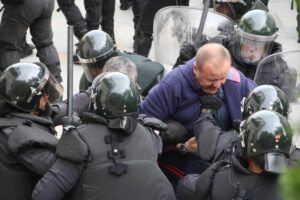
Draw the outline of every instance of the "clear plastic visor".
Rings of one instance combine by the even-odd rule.
[[[282,173],[287,166],[287,157],[282,153],[275,152],[272,152],[264,154],[265,164],[264,169],[265,167],[265,171],[278,174]]]

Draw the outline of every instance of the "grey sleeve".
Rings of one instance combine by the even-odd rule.
[[[179,199],[190,200],[196,200],[198,199],[196,195],[196,182],[200,175],[198,174],[190,174],[185,176],[181,179],[180,179],[177,185],[177,194]]]
[[[45,174],[55,161],[56,159],[56,157],[53,152],[47,149],[33,148],[23,151],[16,154],[17,159],[24,165],[32,171],[41,176]]]
[[[194,123],[194,134],[196,138],[197,141],[198,151],[200,158],[207,161],[211,161],[214,157],[219,138],[219,137],[222,133],[221,129],[217,126],[214,124],[214,120],[211,113],[202,113],[199,117]]]
[[[60,199],[68,192],[74,187],[80,175],[83,168],[83,164],[79,164],[74,162],[71,162],[60,158],[59,157],[50,169],[40,180],[36,185],[34,190],[32,194],[32,200],[56,200]]]
[[[83,112],[85,112],[89,111],[90,99],[90,93],[89,91],[85,91],[85,92],[78,93],[73,96],[73,111],[77,113],[79,117],[80,117]],[[59,103],[57,103],[52,105],[52,109],[54,112],[52,119],[55,125],[59,125],[62,124],[62,121],[61,121],[63,117],[67,116],[67,100],[64,101]]]

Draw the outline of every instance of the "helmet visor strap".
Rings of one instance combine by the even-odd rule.
[[[287,157],[282,153],[275,152],[272,152],[264,154],[264,161],[265,159],[264,167],[265,171],[272,173],[280,174],[286,167],[287,165]]]

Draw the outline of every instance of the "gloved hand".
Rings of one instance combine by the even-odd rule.
[[[207,94],[207,95],[200,96],[200,101],[201,111],[204,112],[208,112],[217,111],[220,107],[222,103],[222,100],[216,95]]]
[[[73,129],[78,126],[82,124],[82,122],[78,115],[76,114],[78,113],[74,113],[71,117],[67,116],[63,117],[62,119],[63,129],[66,131],[70,131],[68,130]]]
[[[181,64],[184,64],[185,63],[196,55],[196,51],[197,52],[193,44],[188,43],[184,43],[181,47],[180,51],[179,56],[176,61],[176,62],[173,67],[174,68]]]

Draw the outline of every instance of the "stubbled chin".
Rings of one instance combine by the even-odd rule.
[[[208,94],[216,94],[218,90],[219,89],[205,89],[204,92]]]

